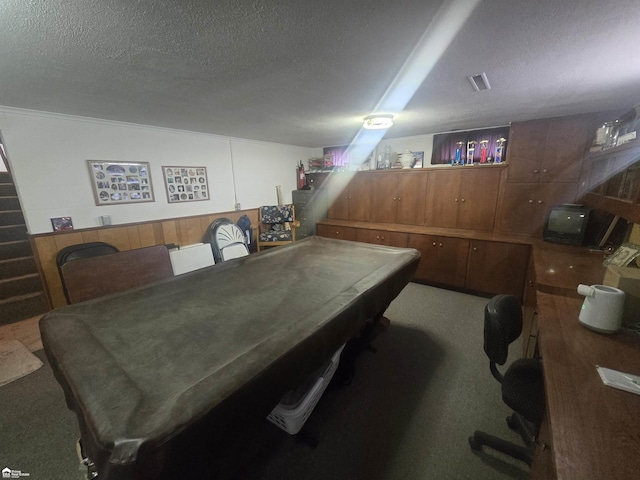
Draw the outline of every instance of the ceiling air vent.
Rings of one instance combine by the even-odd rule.
[[[491,89],[487,76],[485,72],[476,75],[468,76],[468,78],[475,91],[479,91]]]

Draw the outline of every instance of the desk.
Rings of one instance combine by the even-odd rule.
[[[43,345],[56,377],[63,388],[69,408],[76,413],[86,454],[96,463],[101,480],[211,478],[215,456],[239,427],[250,419],[264,419],[284,393],[322,365],[347,340],[358,332],[367,320],[381,313],[413,277],[420,255],[413,250],[310,237],[293,244],[215,265],[155,284],[58,309],[44,316],[40,324]]]
[[[534,245],[534,257],[538,290],[537,297],[540,351],[544,367],[547,412],[539,440],[552,446],[548,451],[537,450],[532,471],[532,478],[553,479],[553,472],[544,471],[548,463],[559,479],[619,479],[636,478],[640,469],[640,396],[608,387],[603,384],[596,370],[595,365],[640,375],[640,335],[625,332],[609,335],[594,332],[578,324],[578,317],[583,299],[574,293],[578,283],[601,283],[604,273],[601,257],[574,248]]]

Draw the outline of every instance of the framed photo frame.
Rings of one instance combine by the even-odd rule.
[[[150,173],[150,167],[148,162],[124,162],[110,161],[88,160],[88,166],[96,205],[112,205],[119,204],[151,202],[155,201]]]
[[[602,263],[606,266],[611,265],[615,266],[624,267],[628,266],[633,260],[640,256],[640,246],[632,243],[622,243],[616,251]]]
[[[198,166],[162,166],[165,187],[168,203],[179,203],[209,200],[210,196],[206,167]]]
[[[70,216],[51,218],[52,227],[54,232],[59,231],[70,231],[74,229],[72,219]]]

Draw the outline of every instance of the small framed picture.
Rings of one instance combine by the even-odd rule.
[[[415,151],[413,152],[414,158],[414,162],[412,166],[410,167],[415,168],[423,168],[424,166],[424,151]]]
[[[640,256],[640,246],[635,244],[629,243],[624,243],[610,256],[602,263],[606,266],[611,265],[615,266],[624,267],[628,266],[636,257]]]
[[[66,217],[51,218],[52,226],[54,231],[69,231],[74,229],[71,217],[66,216]]]

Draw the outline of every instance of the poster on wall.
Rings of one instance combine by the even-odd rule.
[[[96,205],[109,205],[130,203],[153,202],[154,198],[151,180],[149,162],[124,162],[88,160],[89,168]]]
[[[206,171],[206,167],[162,166],[168,202],[174,203],[209,200],[209,189]]]

